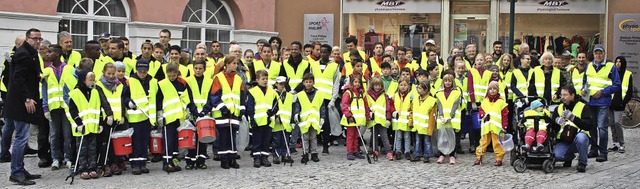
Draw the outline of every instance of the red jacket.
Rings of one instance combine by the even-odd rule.
[[[508,107],[505,107],[501,112],[502,127],[505,131],[507,129],[508,123]],[[487,99],[488,98],[490,102],[494,102],[501,97],[500,96],[499,94],[495,96],[487,95]],[[485,111],[484,111],[481,106],[479,109],[479,115],[481,118],[485,116]]]
[[[351,97],[349,91],[353,92],[355,96],[360,96],[363,98],[364,102],[366,120],[369,121],[370,119],[370,112],[368,103],[366,98],[364,98],[364,93],[363,95],[362,89],[356,90],[352,90],[352,88],[351,87],[347,87],[342,97],[341,108],[342,108],[342,112],[344,116],[348,118],[353,116],[352,112],[350,111],[351,101]]]
[[[392,114],[395,110],[395,108],[392,99],[391,100],[385,92],[384,94],[384,90],[379,91],[381,92],[376,92],[372,90],[368,90],[367,92],[374,100],[378,98],[379,98],[380,95],[384,95],[384,96],[386,100],[386,119],[390,121],[392,118]]]

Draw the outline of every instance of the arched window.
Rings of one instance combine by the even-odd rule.
[[[59,23],[59,31],[66,31],[70,32],[72,36],[74,49],[82,49],[87,40],[97,40],[102,33],[109,31],[112,37],[127,36],[127,23],[129,20],[129,13],[126,1],[118,0],[60,0],[57,9],[58,15],[62,16],[62,19]]]
[[[206,43],[208,49],[211,45],[211,41],[219,41],[221,44],[221,49],[224,54],[228,53],[228,49],[231,38],[231,33],[230,31],[234,29],[233,22],[233,18],[227,4],[223,1],[217,0],[190,0],[184,10],[182,19],[183,23],[186,27],[183,30],[181,42],[181,47],[194,50],[196,45],[202,42]]]

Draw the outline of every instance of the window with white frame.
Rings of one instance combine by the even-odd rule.
[[[193,50],[198,43],[205,42],[209,50],[212,41],[219,41],[221,45],[221,49],[224,54],[228,53],[229,42],[231,41],[231,30],[233,30],[233,18],[227,4],[223,1],[217,0],[190,0],[184,10],[182,20],[185,27],[182,32],[181,47]]]
[[[59,31],[68,31],[72,36],[74,49],[82,49],[88,40],[97,40],[102,33],[109,31],[112,37],[127,36],[128,9],[124,0],[60,0],[58,5],[57,12],[63,18],[59,23]]]

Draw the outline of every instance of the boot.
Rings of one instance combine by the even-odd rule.
[[[213,159],[215,161],[221,161],[220,155],[216,154],[214,154]]]
[[[303,154],[305,155],[302,155],[301,163],[306,164],[309,160],[309,155],[307,154]]]
[[[141,171],[140,167],[133,167],[132,165],[132,174],[135,175],[141,175]]]
[[[270,167],[271,165],[271,163],[269,161],[268,156],[264,155],[261,158],[261,165],[265,166],[266,167]],[[278,158],[274,158],[274,160],[276,159]]]
[[[219,161],[221,162],[221,168],[225,169],[229,169],[230,168],[230,164],[229,160],[223,160]]]
[[[327,149],[329,149],[329,145],[328,144],[324,144],[323,147],[322,153],[325,154],[329,154],[329,150]]]
[[[143,173],[149,173],[149,169],[145,167],[147,166],[146,165],[142,165],[140,168],[140,172]]]
[[[319,162],[320,161],[318,157],[318,154],[317,153],[313,153],[312,155],[311,153],[311,160],[314,162]]]
[[[254,157],[253,164],[254,167],[256,168],[260,168],[261,164],[261,162],[260,158],[256,157]]]
[[[235,169],[239,169],[240,167],[238,163],[237,164],[236,159],[232,159],[230,162],[230,167]]]

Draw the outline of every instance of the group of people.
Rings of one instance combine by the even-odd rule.
[[[293,163],[292,154],[302,147],[302,163],[319,162],[318,145],[322,146],[322,153],[329,153],[329,148],[344,137],[347,150],[346,159],[351,160],[386,154],[386,159],[428,163],[433,156],[438,164],[456,164],[456,156],[465,153],[459,141],[469,134],[469,152],[476,155],[475,165],[480,165],[490,145],[496,156],[495,166],[501,166],[505,152],[498,142],[500,132],[517,133],[514,111],[517,99],[531,100],[530,110],[523,114],[547,117],[541,120],[545,126],[533,128],[534,123],[524,123],[527,128],[523,149],[543,148],[547,136],[558,138],[553,154],[568,167],[578,152],[578,171],[585,172],[588,157],[596,157],[598,162],[605,162],[609,151],[624,152],[623,132],[620,126],[621,112],[631,96],[632,86],[631,72],[627,71],[624,57],[615,58],[615,64],[606,59],[604,46],[598,44],[592,49],[554,56],[554,52],[544,52],[540,58],[529,53],[525,43],[513,52],[503,52],[500,41],[493,44],[493,53],[478,52],[474,44],[452,49],[446,63],[440,56],[440,49],[433,40],[426,41],[423,52],[412,52],[410,48],[374,44],[373,54],[369,55],[360,50],[355,37],[345,39],[347,52],[341,54],[341,49],[317,42],[305,44],[295,41],[285,48],[280,37],[257,40],[256,54],[251,50],[243,51],[237,43],[231,42],[227,56],[222,53],[220,42],[212,41],[209,54],[206,44],[198,44],[194,51],[169,44],[171,31],[161,30],[157,44],[148,40],[140,46],[140,55],[132,54],[127,37],[111,37],[109,33],[103,33],[98,41],[86,41],[82,54],[74,50],[72,38],[68,32],[58,33],[58,44],[52,44],[42,38],[39,30],[31,29],[17,39],[13,54],[7,57],[3,74],[4,123],[0,159],[12,163],[10,181],[25,185],[35,184],[33,180],[41,177],[24,170],[23,155],[31,125],[38,126],[38,150],[47,155],[39,155],[39,168],[49,167],[53,170],[74,167],[72,174],[88,179],[122,174],[123,170],[130,169],[133,175],[148,174],[147,161],[162,161],[164,172],[182,171],[181,160],[185,160],[184,170],[207,169],[208,145],[212,146],[214,160],[220,161],[223,169],[238,168],[237,132],[248,126],[252,135],[250,148],[254,167],[270,167],[272,163]],[[214,118],[217,134],[213,143],[199,143],[197,149],[180,150],[178,146],[178,129],[186,122],[193,123],[204,116]],[[126,156],[116,155],[110,141],[114,132],[132,129],[133,152]],[[436,133],[447,130],[455,132],[447,141],[455,141],[455,149],[444,153],[434,144]],[[150,153],[151,132],[159,132],[164,136],[162,154]],[[607,149],[609,115],[611,115],[614,147]],[[373,130],[366,145],[364,133],[367,129]],[[553,104],[560,105],[555,110],[544,108]],[[535,101],[527,96],[545,98]],[[11,139],[14,146],[9,154]]]

